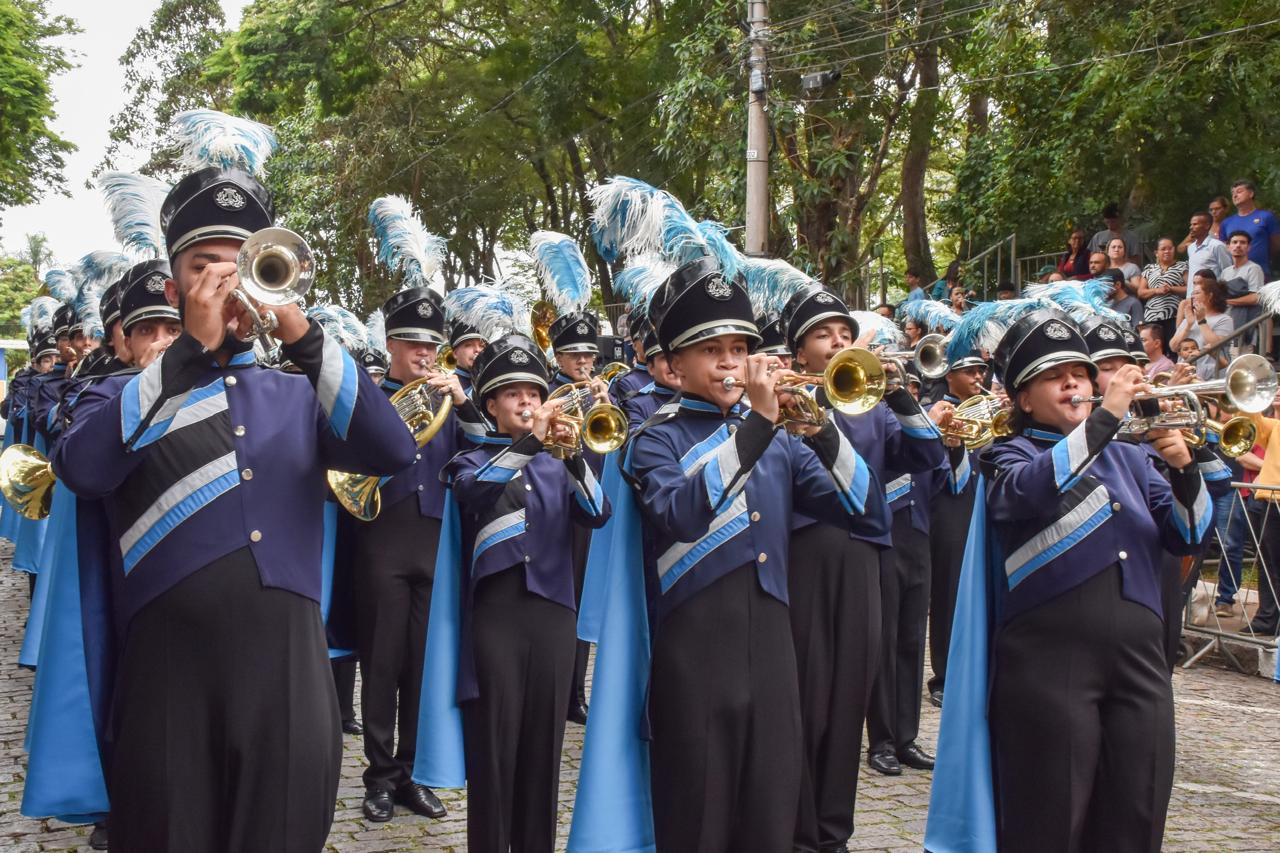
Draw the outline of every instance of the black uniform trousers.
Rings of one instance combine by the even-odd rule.
[[[480,580],[474,594],[471,624],[474,658],[479,697],[463,704],[468,793],[467,820],[467,849],[473,853],[551,853],[555,848],[561,753],[566,722],[563,701],[572,679],[576,620],[573,610],[527,591],[522,568],[517,566]]]
[[[846,531],[824,524],[814,524],[792,533],[788,576],[791,628],[798,670],[800,703],[803,723],[804,760],[794,847],[798,852],[843,849],[852,832],[864,723],[880,657],[882,630],[881,587],[881,560],[892,559],[875,545],[851,538]]]
[[[1268,507],[1263,498],[1254,498],[1261,504],[1264,511],[1269,509],[1260,532],[1261,559],[1257,563],[1259,574],[1258,582],[1259,604],[1252,621],[1273,629],[1280,625],[1280,609],[1277,602],[1277,593],[1280,593],[1280,505]]]
[[[928,681],[929,692],[944,691],[946,666],[960,575],[972,512],[975,490],[971,488],[956,496],[945,488],[933,498],[930,527],[930,545],[931,575],[929,613],[929,656],[933,675]]]
[[[999,847],[1003,853],[1098,851],[1160,851],[1174,768],[1174,707],[1164,648],[1162,619],[1147,607],[1121,598],[1120,572],[1114,564],[1086,582],[1015,618],[997,631],[990,719],[996,780]]]
[[[574,575],[575,601],[580,605],[592,533],[592,529],[573,523],[571,548]],[[566,711],[578,704],[586,705],[586,674],[590,651],[590,644],[581,640],[575,640],[575,658]]]
[[[881,590],[883,614],[883,634],[880,668],[874,684],[867,716],[869,751],[896,754],[914,742],[919,732],[920,708],[931,573],[930,537],[912,528],[910,511],[894,512],[892,532],[894,547],[881,562]]]
[[[727,853],[777,853],[791,849],[801,772],[801,727],[794,655],[787,606],[762,590],[753,564],[746,564],[725,575],[681,604],[657,627],[654,638],[649,701],[651,778],[656,848],[664,853]]]
[[[343,724],[355,721],[354,694],[357,660],[355,655],[349,655],[341,658],[331,659],[331,670],[339,705],[340,719]]]
[[[440,527],[439,519],[421,517],[413,495],[384,509],[377,519],[360,528],[355,545],[357,630],[362,677],[361,702],[365,752],[369,765],[364,774],[365,787],[392,791],[410,782],[415,751],[425,644]]]
[[[332,822],[342,760],[338,712],[327,656],[319,604],[289,591],[262,587],[255,561],[246,548],[206,565],[144,607],[130,622],[119,663],[112,717],[115,744],[110,770],[111,850],[126,853],[228,853],[280,851],[315,853],[323,848]]]

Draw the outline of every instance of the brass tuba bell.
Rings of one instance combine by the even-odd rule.
[[[0,492],[10,505],[24,517],[31,520],[40,520],[48,517],[51,508],[52,492],[56,480],[50,463],[44,455],[35,448],[25,444],[13,444],[0,453]]]
[[[452,395],[436,392],[427,385],[430,376],[419,378],[405,385],[390,397],[390,402],[413,435],[417,446],[421,448],[431,441],[444,425],[452,408]],[[327,480],[338,501],[350,514],[363,521],[371,521],[379,515],[381,506],[379,489],[382,479],[375,475],[364,475],[332,470],[327,473]]]

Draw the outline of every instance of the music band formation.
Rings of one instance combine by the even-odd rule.
[[[1045,285],[959,315],[939,301],[903,302],[898,321],[930,334],[911,341],[891,318],[849,309],[835,292],[785,262],[742,256],[716,222],[696,222],[670,193],[621,176],[591,190],[593,251],[610,266],[635,363],[625,364],[594,311],[591,268],[572,237],[541,230],[529,238],[529,271],[442,294],[437,274],[448,250],[401,197],[373,200],[368,217],[380,260],[403,286],[364,322],[341,305],[303,307],[317,264],[304,239],[277,225],[262,174],[275,137],[255,122],[204,110],[179,114],[172,129],[188,174],[172,187],[142,175],[107,173],[101,183],[124,252],[98,252],[45,278],[48,291],[24,311],[32,360],[11,381],[0,485],[8,501],[0,527],[34,586],[22,663],[35,668],[23,814],[95,824],[94,845],[122,851],[321,851],[335,813],[344,732],[364,737],[364,816],[379,823],[403,809],[438,819],[447,813],[434,788],[467,788],[467,850],[555,850],[565,723],[586,724],[569,850],[837,852],[850,841],[861,760],[883,774],[935,769],[928,849],[1073,850],[1159,850],[1172,783],[1174,739],[1169,647],[1181,609],[1179,557],[1200,551],[1229,472],[1214,449],[1247,448],[1277,383],[1264,359],[1240,356],[1226,381],[1148,386],[1141,343],[1107,307],[1109,280]],[[944,708],[938,762],[917,740],[929,626],[929,697]],[[596,645],[590,712],[585,684],[591,643]],[[1219,424],[1218,405],[1244,414]]]

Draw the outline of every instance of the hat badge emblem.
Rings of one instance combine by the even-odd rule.
[[[1105,341],[1115,341],[1118,337],[1116,331],[1107,326],[1103,326],[1098,329],[1098,337]]]
[[[224,210],[233,211],[239,210],[245,207],[247,203],[245,196],[237,189],[230,186],[221,188],[214,198],[215,203]]]
[[[726,301],[730,299],[732,295],[732,285],[723,278],[717,275],[709,279],[705,286],[706,293],[712,298],[718,301]]]
[[[1045,336],[1053,340],[1062,341],[1068,340],[1071,336],[1069,329],[1060,322],[1055,321],[1047,324],[1044,328],[1044,332]]]
[[[831,295],[825,292],[819,292],[814,297],[814,301],[820,304],[829,304],[835,302],[835,298]]]
[[[579,322],[575,328],[575,332],[580,335],[584,335],[589,333],[589,329],[586,323]]]
[[[521,365],[527,364],[530,360],[529,354],[519,349],[513,349],[508,356],[510,362],[514,364]]]
[[[155,294],[162,293],[165,288],[165,277],[158,275],[153,275],[146,280],[145,287],[147,292]]]
[[[429,302],[420,302],[417,308],[417,312],[419,316],[425,319],[432,317],[434,313],[434,310]]]

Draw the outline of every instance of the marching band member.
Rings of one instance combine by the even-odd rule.
[[[947,810],[949,796],[986,789],[974,771],[990,762],[995,784],[995,841],[1002,850],[1159,850],[1173,777],[1174,724],[1172,694],[1164,653],[1160,575],[1164,550],[1183,555],[1200,551],[1212,520],[1211,502],[1181,432],[1155,430],[1147,437],[1169,468],[1166,481],[1145,449],[1112,440],[1144,384],[1140,368],[1129,363],[1111,374],[1100,407],[1075,400],[1094,396],[1097,371],[1084,338],[1065,314],[1029,299],[1004,316],[1007,328],[995,350],[995,365],[1014,403],[1013,436],[999,439],[982,454],[982,511],[977,508],[956,620],[956,647],[970,651],[973,660],[952,659],[940,743],[969,744],[975,751],[944,756],[936,772],[929,833],[983,832],[986,819],[965,823]],[[951,346],[963,347],[989,319],[980,315],[972,327],[962,323]],[[994,584],[992,616],[984,614],[986,580]],[[965,818],[982,815],[981,803],[973,800]],[[989,732],[989,751],[970,733]]]
[[[551,392],[566,384],[589,381],[594,400],[607,400],[608,388],[594,373],[598,350],[599,318],[586,308],[593,290],[589,270],[580,249],[572,238],[555,232],[539,231],[530,236],[530,245],[546,298],[556,309],[558,315],[548,331],[557,368],[549,384]],[[587,709],[585,684],[590,645],[579,640],[570,694],[567,698],[567,720],[582,725],[586,723]],[[578,524],[573,527],[573,554],[576,594],[581,596],[591,539],[591,527]],[[598,479],[603,475],[603,457],[588,450],[582,454]]]
[[[793,507],[862,536],[887,536],[889,518],[878,478],[833,424],[802,427],[803,441],[779,433],[779,380],[785,376],[771,356],[748,354],[760,341],[748,295],[739,284],[723,277],[715,260],[708,256],[682,265],[652,300],[657,335],[683,388],[676,404],[652,418],[630,439],[629,470],[643,519],[645,573],[651,601],[652,663],[649,698],[653,813],[657,847],[662,850],[791,850],[804,757],[795,654],[789,642],[787,546]],[[724,384],[727,377],[746,387],[747,410],[741,389]]]
[[[380,242],[379,259],[390,268],[404,271],[406,288],[390,297],[382,307],[390,366],[379,390],[388,398],[409,383],[424,378],[435,393],[452,397],[454,413],[430,442],[418,450],[413,459],[380,487],[381,511],[373,520],[357,525],[353,557],[357,566],[355,593],[362,682],[361,701],[366,759],[364,815],[375,823],[391,820],[396,802],[419,814],[439,820],[447,810],[431,789],[412,781],[425,644],[444,498],[439,472],[458,449],[457,420],[481,421],[456,376],[436,369],[438,349],[445,340],[443,298],[428,286],[444,257],[444,241],[425,231],[407,200],[389,195],[372,202],[368,218]]]
[[[470,394],[473,382],[473,367],[476,358],[488,343],[478,329],[461,320],[452,317],[450,311],[450,300],[446,295],[445,304],[449,342],[456,365],[454,372],[460,379],[464,392]]]
[[[33,445],[35,440],[31,433],[30,402],[33,388],[38,378],[52,369],[58,351],[56,336],[52,333],[53,314],[58,305],[57,300],[47,296],[36,297],[22,312],[30,356],[29,366],[18,372],[10,386],[5,402],[7,420],[12,432],[10,443]],[[30,519],[6,509],[6,519],[12,518],[11,526],[6,520],[6,527],[15,548],[11,563],[13,569],[27,574],[30,594],[35,595],[35,558],[39,550],[39,538],[42,534],[43,522]]]
[[[975,494],[974,454],[966,449],[963,440],[955,437],[944,437],[949,459],[949,471],[945,489],[934,496],[931,502],[930,549],[931,576],[929,610],[929,640],[932,674],[927,683],[930,703],[941,708],[945,689],[946,669],[959,577]],[[951,409],[974,397],[985,393],[984,383],[988,366],[979,351],[973,350],[947,362],[947,370],[942,380],[945,390],[941,400]]]
[[[130,340],[142,372],[109,377],[81,394],[52,460],[56,475],[81,497],[104,499],[114,551],[110,583],[121,644],[112,695],[114,730],[109,782],[113,848],[125,850],[321,849],[332,821],[341,754],[336,707],[319,614],[321,523],[326,468],[389,474],[411,461],[415,448],[400,419],[350,358],[293,304],[277,306],[275,335],[303,377],[257,367],[251,345],[241,340],[253,324],[231,292],[239,286],[235,260],[244,239],[273,221],[271,195],[254,175],[275,143],[267,127],[200,109],[174,119],[189,173],[165,198],[161,217],[173,274],[162,282],[166,300],[179,311],[183,333],[153,361],[151,344]],[[121,301],[128,324],[131,287]]]
[[[679,380],[671,370],[669,360],[662,350],[656,331],[648,319],[649,301],[660,286],[669,278],[675,267],[655,256],[634,260],[614,276],[614,294],[628,301],[638,367],[614,380],[609,387],[609,397],[627,416],[629,433],[633,432],[663,405],[671,401],[679,389]],[[606,471],[605,481],[612,480]]]
[[[648,357],[645,351],[645,339],[651,327],[643,306],[631,301],[629,308],[628,330],[631,344],[634,354],[634,362],[629,370],[614,378],[609,387],[609,395],[613,403],[621,408],[625,400],[631,395],[639,392],[653,381],[648,362]],[[615,275],[614,290],[615,297],[621,296]]]
[[[794,849],[819,852],[843,847],[851,836],[865,716],[879,662],[883,620],[880,581],[892,542],[889,528],[851,536],[836,527],[817,523],[797,527],[791,537],[791,553],[806,556],[806,564],[789,575],[792,632],[799,665],[801,705],[805,742],[805,778]],[[852,416],[833,411],[831,418],[882,483],[889,479],[887,472],[923,474],[943,464],[945,458],[937,428],[906,388],[898,386],[865,414]],[[832,358],[864,335],[874,336],[892,321],[870,316],[864,330],[837,296],[796,271],[794,291],[783,308],[782,320],[795,361],[805,372],[822,373]],[[912,766],[927,767],[933,758],[912,742],[896,758]],[[819,388],[818,397],[827,406],[825,393]]]
[[[459,454],[446,466],[462,522],[462,552],[464,556],[463,648],[458,699],[463,706],[468,790],[467,849],[497,853],[509,850],[552,851],[555,846],[561,750],[565,725],[564,697],[570,690],[574,670],[576,589],[570,529],[575,523],[598,529],[609,516],[609,503],[579,450],[559,460],[542,450],[548,436],[563,435],[564,426],[555,422],[563,401],[547,401],[548,385],[542,354],[532,340],[515,333],[495,339],[476,359],[474,374],[478,400],[497,427],[491,442]]]
[[[385,321],[380,309],[372,312],[366,320],[367,340],[366,345],[361,355],[360,362],[375,384],[381,384],[386,374],[389,364],[386,348]]]

